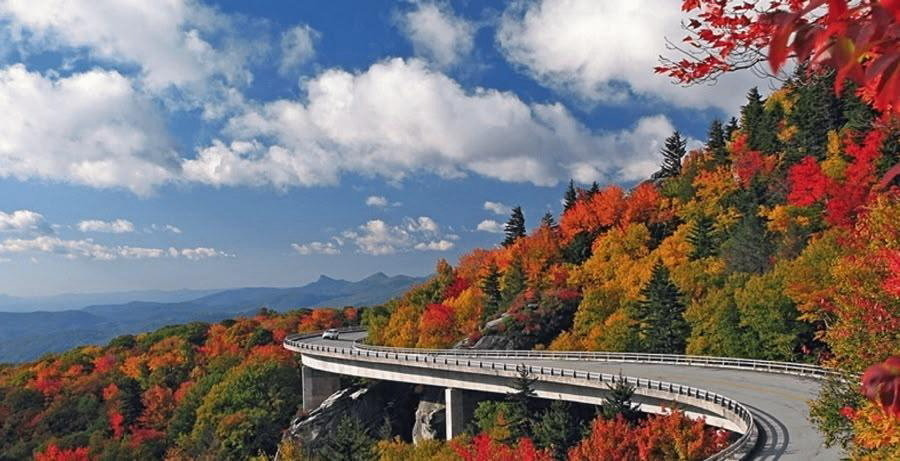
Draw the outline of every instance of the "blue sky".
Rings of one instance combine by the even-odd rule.
[[[0,129],[0,293],[25,296],[72,292],[299,285],[324,274],[355,280],[377,271],[418,275],[429,273],[439,257],[453,262],[469,249],[497,244],[509,207],[521,204],[531,225],[548,209],[558,215],[566,181],[632,184],[655,170],[660,142],[676,128],[698,142],[712,119],[733,113],[754,81],[751,74],[732,74],[716,85],[683,89],[652,73],[658,55],[665,52],[665,37],[681,37],[678,1],[597,2],[592,0],[476,1],[242,1],[0,0],[0,109],[6,118]]]

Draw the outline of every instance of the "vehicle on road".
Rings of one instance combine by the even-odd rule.
[[[329,339],[338,340],[339,338],[339,331],[336,329],[329,329],[325,331],[324,331],[322,335],[323,340],[324,339]]]

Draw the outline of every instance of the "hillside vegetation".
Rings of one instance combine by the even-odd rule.
[[[662,167],[654,176],[628,190],[613,186],[578,189],[571,183],[565,197],[565,211],[557,218],[547,213],[527,236],[521,209],[515,210],[506,227],[506,240],[495,249],[478,249],[462,257],[455,268],[441,261],[433,278],[398,301],[365,314],[372,342],[401,347],[449,347],[462,340],[477,347],[501,347],[682,353],[822,363],[857,372],[900,351],[900,199],[896,178],[887,173],[900,160],[897,125],[862,103],[850,89],[836,96],[830,76],[796,77],[764,100],[754,88],[737,118],[712,124],[704,147],[686,153],[686,142],[677,132],[665,142]],[[851,426],[875,435],[886,428],[871,404],[862,402],[855,390],[830,385],[812,413],[833,443],[855,444],[860,452],[877,452],[887,443],[881,438],[851,440]]]
[[[286,334],[354,324],[359,314],[355,308],[340,310],[326,309],[292,311],[280,314],[264,310],[255,316],[213,324],[195,323],[165,327],[150,333],[117,337],[103,347],[89,346],[46,357],[36,363],[0,369],[0,460],[77,461],[96,460],[242,460],[258,454],[273,454],[283,431],[301,403],[298,358],[280,345]]]

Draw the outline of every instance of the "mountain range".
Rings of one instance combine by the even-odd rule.
[[[322,276],[316,281],[305,286],[284,288],[252,287],[222,290],[183,290],[175,292],[129,292],[133,297],[127,302],[87,305],[77,309],[53,310],[54,306],[69,306],[81,299],[120,299],[129,293],[75,295],[73,301],[62,296],[46,298],[51,309],[29,312],[0,312],[0,362],[19,362],[33,360],[46,353],[59,352],[84,344],[102,344],[119,335],[149,331],[165,325],[199,321],[212,322],[244,314],[251,314],[262,307],[280,311],[296,308],[359,306],[377,305],[398,296],[416,284],[423,282],[426,278],[401,275],[393,276],[377,273],[355,282]],[[22,298],[5,297],[0,303],[0,311],[8,305],[22,306],[35,304],[21,302]],[[140,295],[147,295],[149,300],[140,299]]]

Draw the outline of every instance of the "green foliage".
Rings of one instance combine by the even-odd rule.
[[[568,450],[578,442],[581,435],[577,424],[570,411],[570,406],[566,401],[554,400],[544,412],[534,426],[533,430],[535,442],[538,448],[550,450],[556,460],[565,460]]]
[[[682,159],[686,153],[686,140],[680,136],[680,133],[676,131],[669,137],[665,141],[664,148],[660,151],[663,158],[660,170],[652,176],[657,179],[677,177],[681,171],[681,163]]]
[[[592,245],[597,235],[591,232],[583,231],[578,233],[572,238],[571,242],[563,248],[563,260],[568,263],[578,265],[582,264],[590,258],[592,254]]]
[[[748,214],[737,224],[720,248],[720,253],[725,262],[729,272],[762,273],[768,270],[772,266],[771,258],[774,248],[772,241],[761,219],[754,214]]]
[[[642,300],[636,306],[634,318],[638,323],[639,335],[642,351],[658,353],[684,353],[685,344],[690,328],[684,317],[684,305],[681,299],[682,295],[678,288],[670,279],[668,270],[660,261],[653,268],[651,278],[641,291]]]
[[[473,414],[473,423],[477,433],[485,432],[483,433],[495,434],[500,431],[505,437],[508,433],[506,430],[506,422],[510,413],[511,402],[485,400],[478,403]]]
[[[620,372],[618,377],[613,384],[606,384],[610,394],[606,398],[604,403],[600,407],[599,412],[602,417],[610,420],[614,419],[618,416],[631,423],[635,423],[641,419],[642,415],[639,409],[639,405],[632,402],[636,386],[628,382]]]
[[[575,204],[577,200],[577,192],[574,184],[574,180],[570,180],[564,196],[564,211],[568,211]]]
[[[374,459],[374,440],[368,436],[365,429],[359,419],[351,416],[345,416],[339,423],[335,431],[327,439],[319,454],[324,459],[331,461],[369,461]]]
[[[692,260],[701,259],[715,255],[718,247],[718,239],[716,238],[713,220],[704,215],[695,220],[687,237],[687,241],[694,247],[690,256]]]
[[[206,336],[209,326],[209,324],[201,322],[193,322],[186,324],[165,326],[153,332],[141,336],[138,342],[141,347],[147,347],[165,338],[172,337],[180,337],[186,339],[188,343],[195,345],[201,345],[205,342]]]
[[[531,437],[533,428],[536,423],[534,407],[534,399],[536,395],[534,391],[534,385],[537,381],[526,365],[517,365],[517,375],[513,382],[512,388],[515,389],[513,393],[507,394],[507,401],[511,404],[508,408],[507,421],[506,427],[509,432],[508,441],[516,441],[522,437]]]
[[[505,271],[501,280],[501,290],[502,306],[508,306],[516,297],[516,296],[524,290],[526,281],[521,262],[515,259]]]
[[[845,409],[856,410],[862,406],[864,398],[859,391],[857,379],[851,376],[845,377],[831,376],[825,380],[816,399],[809,402],[810,420],[824,436],[826,446],[840,446],[845,449],[850,449],[853,437],[853,423],[841,411]]]
[[[505,238],[503,242],[503,246],[510,246],[517,240],[525,236],[526,234],[525,219],[521,207],[517,206],[512,210],[512,213],[504,228]]]
[[[549,228],[554,228],[556,225],[556,223],[552,213],[548,211],[541,217],[541,226]]]
[[[751,344],[755,344],[755,352],[747,355],[757,358],[771,360],[791,361],[795,359],[795,350],[799,344],[801,338],[809,329],[809,325],[798,321],[799,314],[793,301],[784,294],[785,284],[783,276],[777,270],[761,275],[753,276],[740,288],[735,291],[734,296],[740,318],[740,325],[747,328],[753,335]]]
[[[728,160],[728,152],[726,148],[726,136],[724,128],[720,120],[716,119],[710,125],[706,147],[712,155],[717,164],[725,164]]]
[[[481,281],[480,288],[485,297],[484,312],[483,316],[485,319],[490,318],[497,314],[503,301],[503,295],[501,291],[501,287],[500,272],[495,264],[489,265],[486,273]]]

